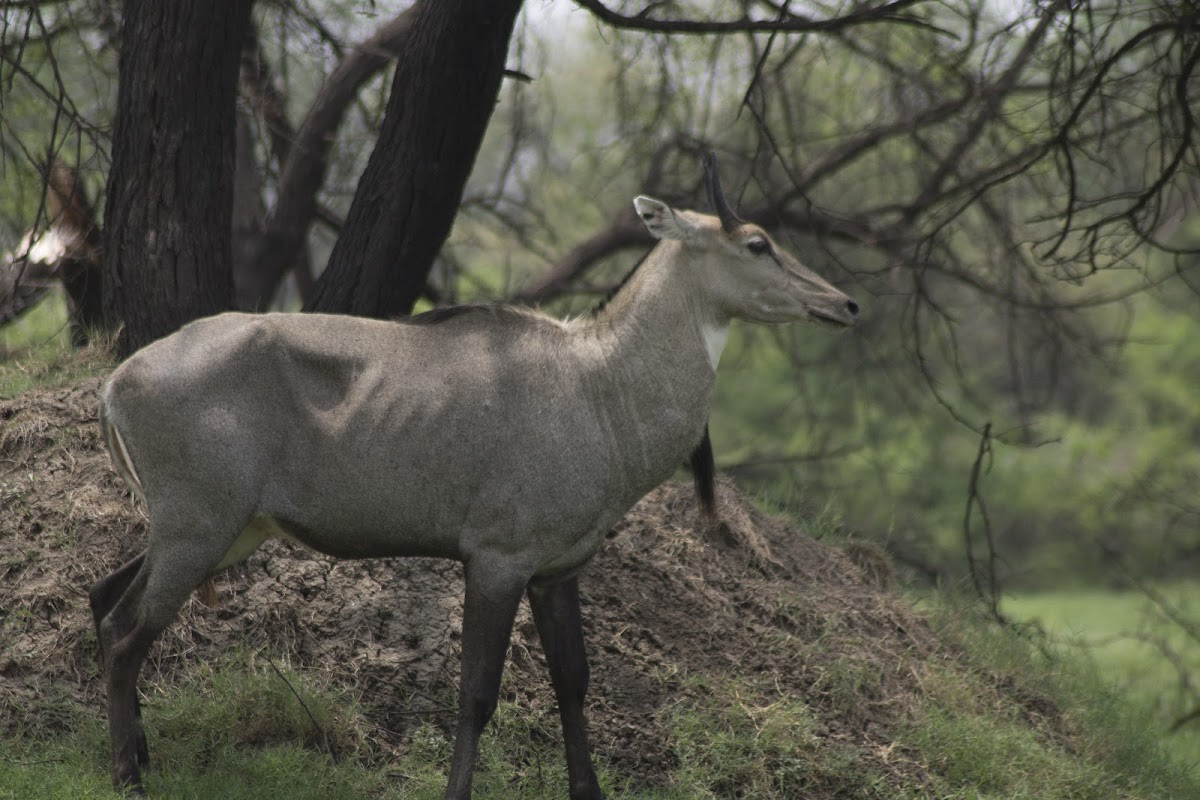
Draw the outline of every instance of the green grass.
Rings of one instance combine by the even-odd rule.
[[[631,785],[599,762],[601,782],[610,798],[677,800],[736,797],[773,798],[951,799],[1158,800],[1200,796],[1197,775],[1166,754],[1151,719],[1128,706],[1077,653],[1048,654],[1016,635],[967,620],[965,615],[934,611],[934,624],[949,643],[946,652],[894,667],[914,671],[921,693],[887,701],[893,707],[878,720],[888,733],[865,745],[848,726],[833,685],[860,686],[864,678],[847,657],[825,660],[813,702],[780,690],[769,676],[662,676],[679,698],[661,717],[675,758],[668,784],[660,790]],[[282,667],[278,673],[263,653],[237,652],[210,666],[194,666],[180,685],[146,687],[144,706],[152,755],[145,786],[151,796],[178,798],[441,798],[453,748],[449,736],[430,724],[421,725],[399,751],[386,744],[359,696],[327,681],[319,671]],[[0,740],[0,798],[111,798],[107,733],[98,709],[62,708],[61,700],[38,698],[59,708],[53,722]],[[567,786],[557,716],[550,706],[535,711],[503,702],[482,740],[476,783],[476,798],[562,798]]]
[[[804,703],[769,686],[741,678],[729,680],[688,679],[695,695],[671,711],[672,746],[680,759],[669,797],[706,798],[746,797],[767,800],[818,796],[822,797],[891,798],[885,781],[852,745],[819,737],[820,716]]]
[[[1195,707],[1200,693],[1181,684],[1180,666],[1195,681],[1200,680],[1200,643],[1164,616],[1143,592],[1094,589],[1020,594],[1004,599],[1004,611],[1019,620],[1038,622],[1052,638],[1066,647],[1084,652],[1094,659],[1100,677],[1115,686],[1131,703],[1153,715],[1159,730],[1166,731],[1175,720]],[[1200,624],[1200,586],[1179,583],[1157,588],[1167,601],[1195,624]],[[1164,733],[1166,746],[1181,759],[1200,764],[1200,721],[1194,721],[1174,733]]]
[[[937,610],[933,614],[946,639],[958,642],[966,657],[965,670],[951,665],[928,674],[923,681],[928,697],[920,715],[902,732],[900,741],[936,769],[928,796],[943,798],[1034,798],[1045,800],[1131,798],[1159,800],[1200,796],[1200,776],[1194,758],[1185,758],[1164,742],[1161,729],[1146,709],[1116,690],[1085,653],[980,622],[964,622],[960,612]]]
[[[1047,800],[1062,797],[1108,797],[1101,780],[1089,777],[1094,771],[1046,746],[1032,730],[1007,720],[934,708],[906,737],[906,743],[917,752],[931,756],[939,772],[940,796],[1028,798]]]
[[[378,792],[384,776],[353,765],[338,765],[325,755],[290,744],[249,748],[228,742],[206,753],[204,762],[157,760],[145,780],[149,795],[176,798],[220,798],[254,800],[271,797],[320,800],[324,798],[401,797]],[[105,733],[80,732],[69,738],[46,745],[15,747],[0,759],[0,797],[57,800],[64,798],[116,798],[124,796],[111,790]]]
[[[376,798],[437,799],[444,795],[452,749],[450,738],[428,724],[417,729],[405,754],[384,748],[357,697],[325,682],[317,672],[282,669],[278,674],[260,654],[235,653],[216,665],[196,667],[182,685],[166,688],[146,687],[144,710],[153,763],[143,776],[148,795],[175,798],[220,798],[224,800]],[[110,786],[107,730],[101,719],[78,713],[61,716],[56,730],[31,730],[0,741],[0,799],[118,798]],[[527,712],[502,703],[482,742],[475,784],[477,798],[560,798],[565,794],[566,778],[556,718],[530,721]],[[607,790],[614,792],[611,781],[601,776]]]
[[[114,364],[102,347],[76,350],[71,346],[65,299],[61,291],[55,291],[13,323],[0,328],[0,398],[8,398],[37,387],[62,385],[109,370]]]

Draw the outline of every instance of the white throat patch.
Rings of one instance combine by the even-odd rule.
[[[712,368],[716,370],[723,350],[727,340],[729,330],[728,325],[715,326],[706,324],[702,328],[702,332]]]

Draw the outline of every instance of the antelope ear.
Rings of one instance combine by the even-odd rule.
[[[692,239],[697,231],[696,227],[664,202],[645,196],[637,196],[633,201],[636,211],[654,238],[684,241]]]

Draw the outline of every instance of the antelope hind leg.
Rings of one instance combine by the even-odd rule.
[[[127,614],[133,599],[122,608],[121,615],[112,613],[123,596],[130,592],[139,593],[144,585],[144,574],[139,577],[145,556],[143,552],[106,577],[95,582],[89,591],[89,602],[93,615],[97,639],[99,660],[102,672],[107,676],[107,655],[112,643],[122,638],[130,632],[134,624]],[[147,741],[139,723],[135,735],[136,756],[139,766],[145,766],[149,761]],[[140,722],[141,714],[140,702],[135,692],[134,697],[134,718]]]
[[[113,609],[115,605],[128,588],[140,569],[145,557],[144,551],[107,576],[96,581],[89,590],[89,604],[93,614],[98,643],[101,647],[100,656],[101,666],[104,660],[103,641],[100,636],[100,625]]]
[[[148,751],[137,698],[137,677],[153,642],[176,616],[190,595],[224,554],[224,540],[177,526],[166,527],[152,516],[149,547],[135,573],[122,575],[128,564],[94,587],[94,614],[102,611],[107,597],[120,581],[128,581],[125,590],[97,624],[105,676],[112,759],[112,779],[115,787],[141,794],[141,768],[148,763]]]

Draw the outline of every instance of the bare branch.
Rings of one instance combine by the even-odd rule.
[[[781,9],[777,19],[763,20],[746,17],[728,21],[654,18],[651,13],[666,4],[652,3],[636,15],[627,15],[614,11],[599,0],[575,0],[578,4],[589,11],[599,19],[614,28],[671,34],[700,35],[769,32],[828,32],[860,25],[887,22],[919,27],[947,35],[953,35],[919,18],[902,12],[926,1],[924,0],[900,0],[875,6],[868,6],[844,15],[823,19],[817,19]]]
[[[292,142],[296,139],[296,132],[286,114],[286,101],[276,84],[269,59],[263,49],[257,24],[252,21],[243,50],[241,77],[244,86],[249,92],[255,104],[265,120],[272,150],[281,165],[285,163],[291,151]]]
[[[575,247],[549,269],[538,281],[514,294],[511,298],[513,302],[528,304],[543,303],[573,290],[573,284],[592,267],[604,259],[623,249],[651,246],[654,241],[631,208],[623,213],[607,227],[596,233]]]
[[[1016,86],[1022,72],[1045,38],[1057,11],[1066,5],[1069,0],[1058,0],[1043,11],[1037,25],[1027,37],[1007,70],[983,92],[980,98],[980,109],[961,134],[910,206],[910,215],[929,204],[932,198],[938,194],[945,180],[953,170],[958,168],[964,155],[978,140],[985,125],[1000,114],[1000,100]]]
[[[281,170],[276,203],[269,216],[266,228],[254,256],[265,276],[277,282],[287,268],[295,263],[304,244],[307,231],[319,209],[317,195],[324,181],[334,134],[346,111],[356,98],[359,88],[398,54],[409,35],[416,5],[398,15],[378,30],[370,39],[347,52],[321,89],[296,133]]]

